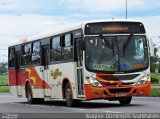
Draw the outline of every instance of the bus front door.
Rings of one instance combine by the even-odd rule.
[[[77,89],[78,97],[84,97],[84,88],[83,84],[84,86],[83,77],[83,67],[82,69],[83,65],[82,67],[83,55],[83,51],[81,49],[81,42],[82,38],[78,38],[74,41],[76,41],[76,46],[75,44],[76,48],[75,46],[76,50],[75,48],[76,54],[77,68]]]
[[[48,87],[50,83],[49,80],[49,65],[48,67],[49,63],[49,45],[45,45],[43,46],[42,47],[42,56],[41,57],[42,61],[41,59],[42,65],[42,70],[41,68],[42,72],[42,78],[44,79],[41,79],[45,82],[43,82],[44,94],[45,97],[50,97],[51,95],[50,91],[51,92],[50,90],[52,89],[48,88]]]

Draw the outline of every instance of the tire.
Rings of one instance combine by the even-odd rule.
[[[73,107],[75,105],[72,95],[72,91],[68,82],[65,87],[65,93],[66,105],[69,107]]]
[[[123,99],[121,99],[119,100],[120,104],[126,105],[131,103],[132,97],[131,95],[131,97],[127,97]]]
[[[39,104],[44,103],[44,99],[42,98],[33,98],[33,97],[30,84],[27,84],[27,86],[26,90],[27,88],[26,93],[27,99],[29,104]]]
[[[27,84],[26,90],[26,94],[27,98],[29,104],[33,104],[34,102],[34,101],[31,89],[30,84]]]

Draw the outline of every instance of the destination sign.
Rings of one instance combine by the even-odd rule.
[[[86,24],[85,29],[85,35],[92,35],[107,34],[127,34],[125,33],[129,34],[127,33],[131,34],[138,33],[136,34],[141,34],[145,33],[145,30],[143,24],[139,22],[100,22],[98,23],[92,23]]]

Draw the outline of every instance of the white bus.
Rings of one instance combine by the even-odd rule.
[[[9,46],[8,65],[9,63],[9,80],[10,92],[19,97],[27,97],[29,104],[42,100],[66,100],[67,106],[72,106],[79,101],[97,99],[118,100],[122,104],[130,104],[133,96],[150,96],[150,68],[149,59],[150,55],[149,46],[149,41],[146,36],[144,25],[140,22],[136,21],[122,21],[100,21],[88,22],[65,28],[44,34],[20,40],[20,42]]]

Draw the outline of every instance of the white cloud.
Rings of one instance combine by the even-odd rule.
[[[57,17],[51,16],[33,15],[23,15],[19,16],[13,15],[1,15],[0,13],[0,49],[7,49],[10,44],[17,41],[22,38],[29,37],[33,35],[34,35],[45,32],[50,31],[56,30],[58,28],[63,25],[73,24],[75,21],[74,19],[70,19],[66,17]],[[5,59],[7,58],[3,55],[7,55],[7,51],[0,50],[0,61],[4,60]]]
[[[142,10],[146,10],[155,9],[160,7],[160,1],[158,0],[128,0],[128,6],[129,10],[136,11]]]
[[[0,28],[4,30],[0,30],[0,35],[3,36],[5,35],[6,37],[7,35],[10,36],[15,35],[20,36],[24,36],[36,34],[42,32],[49,31],[47,30],[52,30],[60,26],[60,25],[64,25],[75,22],[74,21],[74,20],[63,17],[46,16],[38,15],[33,15],[29,14],[31,15],[23,15],[19,16],[13,15],[0,15]]]
[[[160,15],[158,16],[151,16],[139,18],[135,18],[138,19],[144,22],[144,24],[146,28],[147,34],[149,34],[151,36],[160,36],[160,25],[159,21],[160,19]]]
[[[126,0],[60,0],[61,4],[66,5],[67,8],[75,9],[79,9],[84,10],[96,12],[112,12],[110,13],[119,12],[123,12],[125,10],[126,6]],[[131,11],[147,10],[152,9],[158,8],[160,7],[160,3],[159,0],[127,0],[128,6],[128,10]]]
[[[146,31],[150,38],[151,37],[153,39],[153,43],[158,44],[156,45],[160,46],[160,26],[159,22],[160,16],[151,16],[149,17],[143,18],[139,18],[144,22],[145,28],[146,26]]]
[[[0,9],[2,14],[3,12],[4,11],[8,13],[18,13],[16,14],[21,13],[27,13],[38,12],[42,10],[42,9],[44,10],[49,7],[50,7],[47,1],[43,0],[45,1],[41,0],[0,0]]]
[[[48,31],[57,29],[59,26],[71,24],[75,23],[76,21],[92,19],[97,19],[112,18],[113,13],[122,11],[123,13],[125,10],[125,0],[60,0],[61,5],[65,5],[65,7],[72,9],[76,9],[80,11],[82,10],[86,12],[82,12],[72,13],[68,16],[48,16],[32,14],[14,15],[8,14],[0,14],[0,49],[7,49],[8,45],[12,42],[14,42],[18,40],[19,39],[37,34]],[[0,10],[17,10],[22,11],[34,9],[40,9],[45,8],[42,3],[37,3],[36,1],[37,5],[35,5],[35,0],[34,2],[30,2],[30,1],[25,2],[21,0],[0,0]],[[160,34],[160,25],[159,23],[160,15],[158,16],[151,16],[149,17],[135,18],[144,22],[148,35],[153,37],[156,36],[156,39]],[[128,0],[128,7],[130,11],[134,11],[150,9],[156,8],[160,7],[160,3],[159,0]],[[0,61],[4,58],[5,59],[7,58],[5,57],[1,58],[3,55],[7,55],[7,51],[0,51]],[[93,13],[88,14],[87,11],[91,12]]]
[[[160,15],[158,16],[150,16],[146,17],[134,18],[133,19],[142,21],[145,27],[147,35],[151,38],[152,38],[154,43],[160,43],[159,39],[160,41],[160,24],[159,23]]]
[[[118,1],[114,0],[61,0],[61,2],[65,4],[67,8],[74,9],[78,9],[90,11],[99,12],[107,12],[112,11],[112,12],[116,11],[120,9],[124,9],[125,4],[124,0],[116,0]]]
[[[58,28],[63,25],[66,25],[76,23],[74,22],[79,21],[71,17],[72,16],[63,17],[47,16],[37,15],[33,15],[29,14],[31,15],[24,15],[20,16],[12,15],[0,15],[0,25],[1,31],[0,29],[1,43],[1,48],[5,48],[6,49],[8,45],[12,42],[14,42],[19,39],[22,38],[27,37],[44,32],[57,29]],[[147,32],[150,36],[160,36],[160,26],[159,22],[160,16],[151,16],[149,17],[137,18],[135,19],[140,20],[144,22]],[[79,14],[75,14],[75,16],[79,16]],[[80,15],[80,17],[83,16],[85,15]]]

